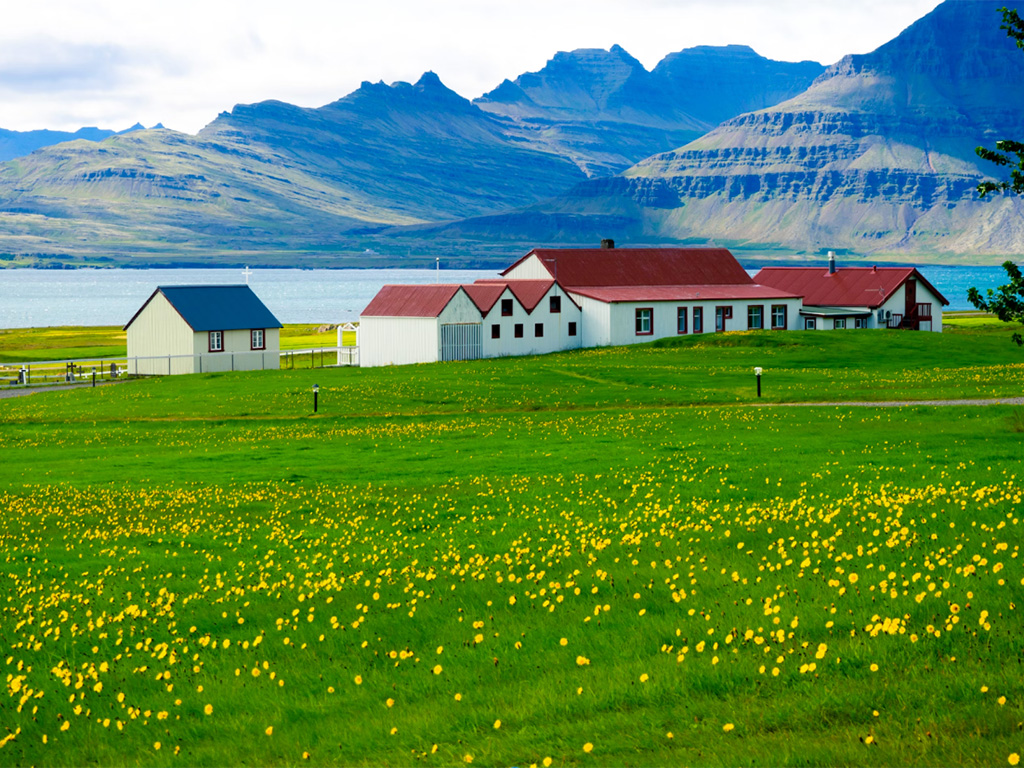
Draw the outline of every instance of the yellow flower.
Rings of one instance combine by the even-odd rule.
[[[858,580],[859,579],[858,574],[854,573],[850,573],[848,576],[848,579],[851,584],[855,584]]]
[[[458,692],[454,694],[454,698],[457,702],[462,700],[462,694]]]
[[[567,638],[563,637],[564,638],[561,638],[559,642],[561,646],[565,646],[569,643],[568,642]]]
[[[543,759],[542,764],[545,768],[549,768],[551,766],[552,762],[552,757],[548,756]]]
[[[265,731],[265,734],[270,737],[273,733],[273,726],[268,726]]]
[[[213,708],[212,704],[207,703],[204,708],[204,711],[206,715],[211,715],[213,710]]]
[[[640,675],[640,682],[643,683],[647,682],[650,676],[646,673],[644,673]]]
[[[386,699],[386,706],[389,708],[393,707],[394,703],[395,703],[393,698],[390,698]]]
[[[592,752],[593,748],[593,744],[589,742],[588,742],[583,745],[583,752],[588,753]]]
[[[360,685],[362,684],[362,679],[361,675],[356,675],[354,679],[355,684]]]
[[[734,730],[734,724],[730,723],[727,723],[723,725],[723,731],[725,732],[729,732],[733,730]]]
[[[1008,756],[1008,764],[1012,766],[1016,766],[1020,761],[1020,757],[1018,753],[1014,752]]]
[[[155,741],[153,745],[154,750],[158,750],[161,748],[161,744],[159,741]]]
[[[501,721],[502,720],[498,719],[494,722],[493,728],[494,726],[494,729],[500,729],[501,725]]]
[[[468,763],[472,763],[474,757],[470,754],[466,754],[463,759],[468,765]]]
[[[443,670],[442,666],[439,664],[434,666],[432,671],[434,675],[439,675],[441,674]]]
[[[875,662],[870,665],[870,669],[873,673],[874,672],[878,671],[878,666]]]
[[[584,656],[580,655],[581,656],[577,656],[576,661],[577,665],[582,666],[590,664],[590,660]]]

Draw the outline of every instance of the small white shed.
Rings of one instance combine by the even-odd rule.
[[[126,325],[129,373],[144,375],[161,375],[221,371],[275,369],[279,367],[279,335],[282,325],[247,285],[159,286]]]

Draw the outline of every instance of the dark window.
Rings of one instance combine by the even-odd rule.
[[[834,329],[846,329],[847,325],[846,324],[846,318],[834,318]]]
[[[501,316],[512,316],[513,312],[513,299],[501,299]]]
[[[524,327],[522,323],[518,323],[514,325],[514,338],[523,338],[524,334]]]
[[[568,322],[568,336],[577,336],[577,326],[576,322]]]
[[[726,331],[726,323],[725,321],[732,318],[732,305],[728,306],[718,306],[715,310],[715,332]]]
[[[223,331],[209,331],[209,352],[216,352],[223,351]]]
[[[816,330],[816,322],[815,318],[805,318],[805,330]]]
[[[703,332],[702,319],[703,312],[701,307],[693,307],[693,333],[698,334]]]
[[[561,309],[561,305],[560,296],[550,296],[549,299],[549,313],[553,314],[560,313]]]
[[[758,330],[763,329],[763,306],[757,305],[748,306],[748,329],[753,330]]]
[[[868,327],[866,318],[855,318],[855,328],[859,329],[863,329]]]
[[[539,338],[544,336],[544,328],[543,323],[535,323],[535,337]]]
[[[784,305],[773,305],[771,309],[772,314],[771,319],[773,329],[786,329],[788,325],[787,318],[787,307]]]
[[[500,339],[500,324],[491,324],[491,339]]]
[[[635,312],[635,331],[636,335],[653,335],[653,308],[638,308]]]
[[[687,326],[688,312],[686,307],[677,307],[677,334],[686,334],[688,331]]]

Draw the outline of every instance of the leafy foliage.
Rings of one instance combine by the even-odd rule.
[[[988,288],[984,298],[974,286],[968,290],[968,299],[976,307],[981,310],[993,313],[1003,322],[1019,322],[1024,321],[1024,278],[1019,268],[1012,261],[1008,261],[1002,264],[1010,279],[1009,283],[994,290]],[[1020,333],[1014,333],[1011,338],[1019,346],[1024,345],[1024,340]]]
[[[1011,166],[1010,179],[1000,182],[985,181],[979,184],[978,189],[979,196],[983,197],[990,192],[1001,191],[1016,194],[1024,194],[1024,143],[1011,140],[996,141],[996,149],[992,150],[985,147],[979,147],[975,150],[981,158],[1002,166]],[[1015,40],[1018,47],[1024,50],[1024,23],[1017,11],[1004,7],[999,9],[1003,16],[1003,24],[999,27],[1006,31],[1009,37]]]

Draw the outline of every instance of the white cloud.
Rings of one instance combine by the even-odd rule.
[[[38,0],[5,10],[5,24],[0,30],[0,127],[21,130],[44,127],[71,130],[83,125],[123,128],[137,121],[195,132],[233,104],[275,99],[316,107],[340,98],[364,81],[416,80],[426,70],[434,70],[449,87],[472,99],[504,80],[542,67],[556,51],[620,44],[650,69],[667,53],[696,45],[748,44],[764,57],[788,60],[813,59],[829,64],[847,53],[865,53],[884,43],[937,4],[937,0],[529,0],[417,0],[290,0],[184,0],[161,4],[122,0]]]

